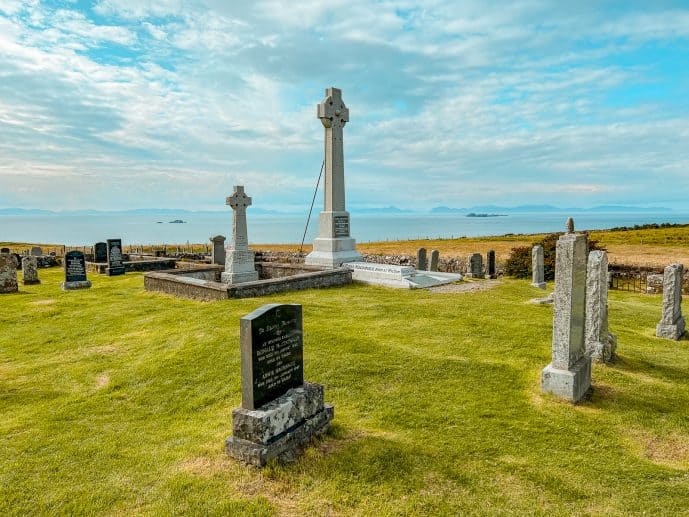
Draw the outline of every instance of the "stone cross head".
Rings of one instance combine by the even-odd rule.
[[[252,199],[244,193],[244,186],[234,186],[234,191],[232,196],[226,198],[226,204],[230,206],[234,211],[238,208],[246,208],[252,204]]]
[[[325,128],[338,127],[342,128],[349,120],[349,111],[342,100],[341,90],[333,87],[326,89],[326,97],[317,107],[317,115],[320,119]]]
[[[569,217],[567,220],[566,225],[567,233],[574,233],[574,223],[573,218]]]

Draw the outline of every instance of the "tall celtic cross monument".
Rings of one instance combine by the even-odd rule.
[[[350,237],[350,217],[345,207],[344,163],[343,146],[343,128],[349,120],[349,112],[342,99],[341,90],[333,87],[326,89],[326,97],[317,107],[317,115],[325,128],[325,186],[324,207],[319,217],[319,233],[313,244],[313,250],[305,259],[306,264],[335,268],[346,262],[360,261],[363,257],[355,250],[355,240]]]
[[[253,199],[245,194],[243,186],[235,186],[233,195],[226,198],[226,202],[233,210],[232,241],[226,255],[225,270],[221,275],[221,282],[233,284],[258,280],[258,274],[254,265],[254,253],[248,249],[248,241],[246,215],[246,208],[251,205]]]

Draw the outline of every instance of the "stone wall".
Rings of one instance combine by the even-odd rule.
[[[173,269],[176,267],[177,259],[167,258],[153,258],[148,260],[132,261],[127,261],[123,262],[126,272],[134,272],[157,271]],[[89,271],[105,274],[108,264],[104,263],[86,262],[88,272]]]

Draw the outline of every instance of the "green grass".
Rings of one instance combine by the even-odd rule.
[[[528,299],[543,293],[522,281],[511,281],[485,292],[444,294],[357,286],[297,292],[256,299],[201,303],[145,292],[140,274],[112,278],[92,275],[92,290],[60,292],[61,270],[40,270],[43,285],[21,287],[21,294],[1,295],[0,329],[0,515],[53,514],[340,515],[546,514],[624,514],[644,512],[675,515],[689,508],[689,340],[674,342],[654,338],[661,297],[611,292],[611,328],[618,336],[620,361],[612,367],[595,365],[593,400],[576,407],[539,393],[540,371],[549,362],[552,308],[527,304]],[[336,405],[333,431],[293,464],[260,470],[240,465],[224,455],[223,441],[231,433],[231,410],[240,405],[239,318],[261,305],[273,302],[304,304],[305,379],[326,385],[326,400]]]

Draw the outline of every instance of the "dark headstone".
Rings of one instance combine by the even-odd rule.
[[[427,260],[427,253],[426,249],[422,247],[418,249],[417,254],[417,260],[416,269],[419,270],[423,270],[423,271],[427,270],[428,265]]]
[[[242,407],[251,410],[256,409],[286,393],[290,389],[303,385],[303,355],[302,306],[297,304],[267,304],[240,319],[240,328],[242,384]]]
[[[431,257],[428,270],[432,272],[436,272],[438,271],[439,261],[439,251],[437,250],[432,250],[431,255]]]
[[[0,253],[8,254],[10,253],[10,249],[6,247],[2,247],[4,248],[0,248]]]
[[[69,283],[72,282],[83,282],[87,280],[86,272],[85,257],[83,253],[79,251],[70,251],[65,255],[64,260],[65,282]]]
[[[10,253],[11,256],[14,257],[15,260],[17,264],[17,269],[20,270],[22,269],[22,258],[19,254],[15,253]]]
[[[495,254],[494,250],[489,250],[487,253],[487,270],[486,277],[492,279],[496,278],[496,269]]]
[[[123,262],[122,246],[121,239],[107,239],[107,260],[108,266],[105,273],[109,276],[121,275],[125,273],[125,268]]]
[[[107,243],[103,242],[98,242],[94,244],[94,262],[99,263],[103,263],[107,262]]]

